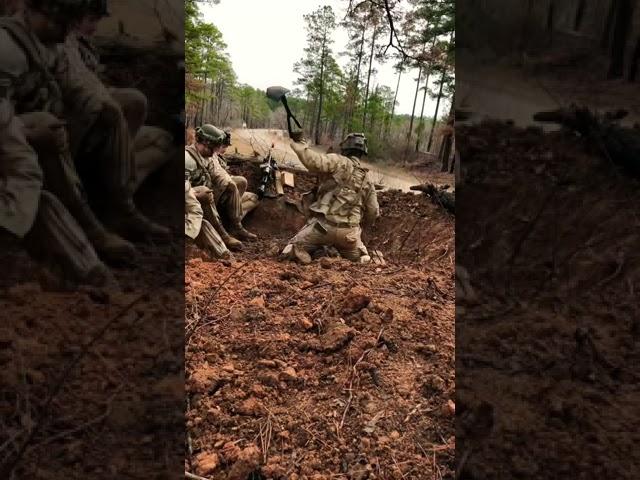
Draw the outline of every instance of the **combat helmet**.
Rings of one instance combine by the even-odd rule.
[[[210,124],[205,124],[195,129],[197,130],[195,132],[197,142],[207,145],[211,147],[217,147],[223,144],[226,138],[226,135],[224,131]]]
[[[225,136],[225,138],[222,145],[229,146],[231,145],[231,130],[227,129],[224,130]]]
[[[348,155],[358,154],[363,155],[368,155],[367,139],[363,133],[349,133],[345,138],[340,144],[340,147],[343,154]]]

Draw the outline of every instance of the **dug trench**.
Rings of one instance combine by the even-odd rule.
[[[464,184],[457,188],[458,234],[457,264],[466,267],[475,295],[457,295],[456,323],[457,367],[456,385],[458,468],[460,479],[475,480],[502,478],[534,479],[547,478],[638,478],[640,461],[637,442],[639,419],[640,383],[638,377],[639,304],[636,299],[640,270],[638,250],[638,181],[617,170],[600,149],[594,148],[583,138],[564,130],[544,134],[539,128],[518,128],[509,122],[489,121],[456,129],[464,168]]]
[[[257,242],[248,243],[231,264],[212,260],[194,247],[187,247],[185,280],[186,310],[186,361],[188,453],[186,468],[199,477],[220,480],[278,479],[396,479],[453,478],[454,456],[454,219],[423,196],[395,191],[378,193],[383,217],[363,235],[368,247],[382,250],[387,264],[355,264],[327,253],[305,266],[280,259],[277,254],[305,219],[292,203],[315,182],[311,175],[295,174],[296,188],[285,188],[285,196],[278,199],[265,198],[244,224],[260,236]],[[254,187],[260,179],[257,166],[245,162],[231,163],[232,172],[243,173]]]

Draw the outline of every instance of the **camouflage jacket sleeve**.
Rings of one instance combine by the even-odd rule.
[[[312,150],[306,143],[298,142],[292,142],[291,147],[305,167],[311,172],[320,173],[332,174],[347,165],[348,159],[336,154],[322,154]]]
[[[18,236],[23,237],[31,228],[36,217],[43,181],[43,175],[35,152],[30,146],[26,140],[22,123],[17,116],[12,116],[7,124],[0,131],[0,191],[0,226]]]
[[[197,237],[201,228],[203,216],[203,211],[201,205],[197,199],[194,191],[188,181],[185,181],[185,235],[193,239]]]
[[[56,47],[51,53],[54,57],[54,74],[63,94],[65,105],[69,107],[74,111],[86,114],[94,114],[100,112],[106,102],[114,103],[106,88],[94,73],[89,70],[83,63],[77,48],[67,42]]]

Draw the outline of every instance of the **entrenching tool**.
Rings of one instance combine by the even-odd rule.
[[[267,97],[277,102],[281,101],[286,111],[287,115],[287,124],[288,132],[290,136],[293,132],[291,122],[291,118],[300,130],[302,130],[302,127],[292,113],[287,103],[286,94],[289,93],[289,90],[283,87],[279,86],[273,86],[266,89],[266,93]]]

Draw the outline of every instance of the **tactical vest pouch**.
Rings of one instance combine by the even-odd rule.
[[[35,111],[45,111],[60,116],[63,112],[62,94],[56,80],[48,69],[45,59],[35,40],[22,23],[13,18],[0,18],[0,27],[6,31],[22,49],[29,61],[29,71],[15,82],[14,94],[17,114]]]

